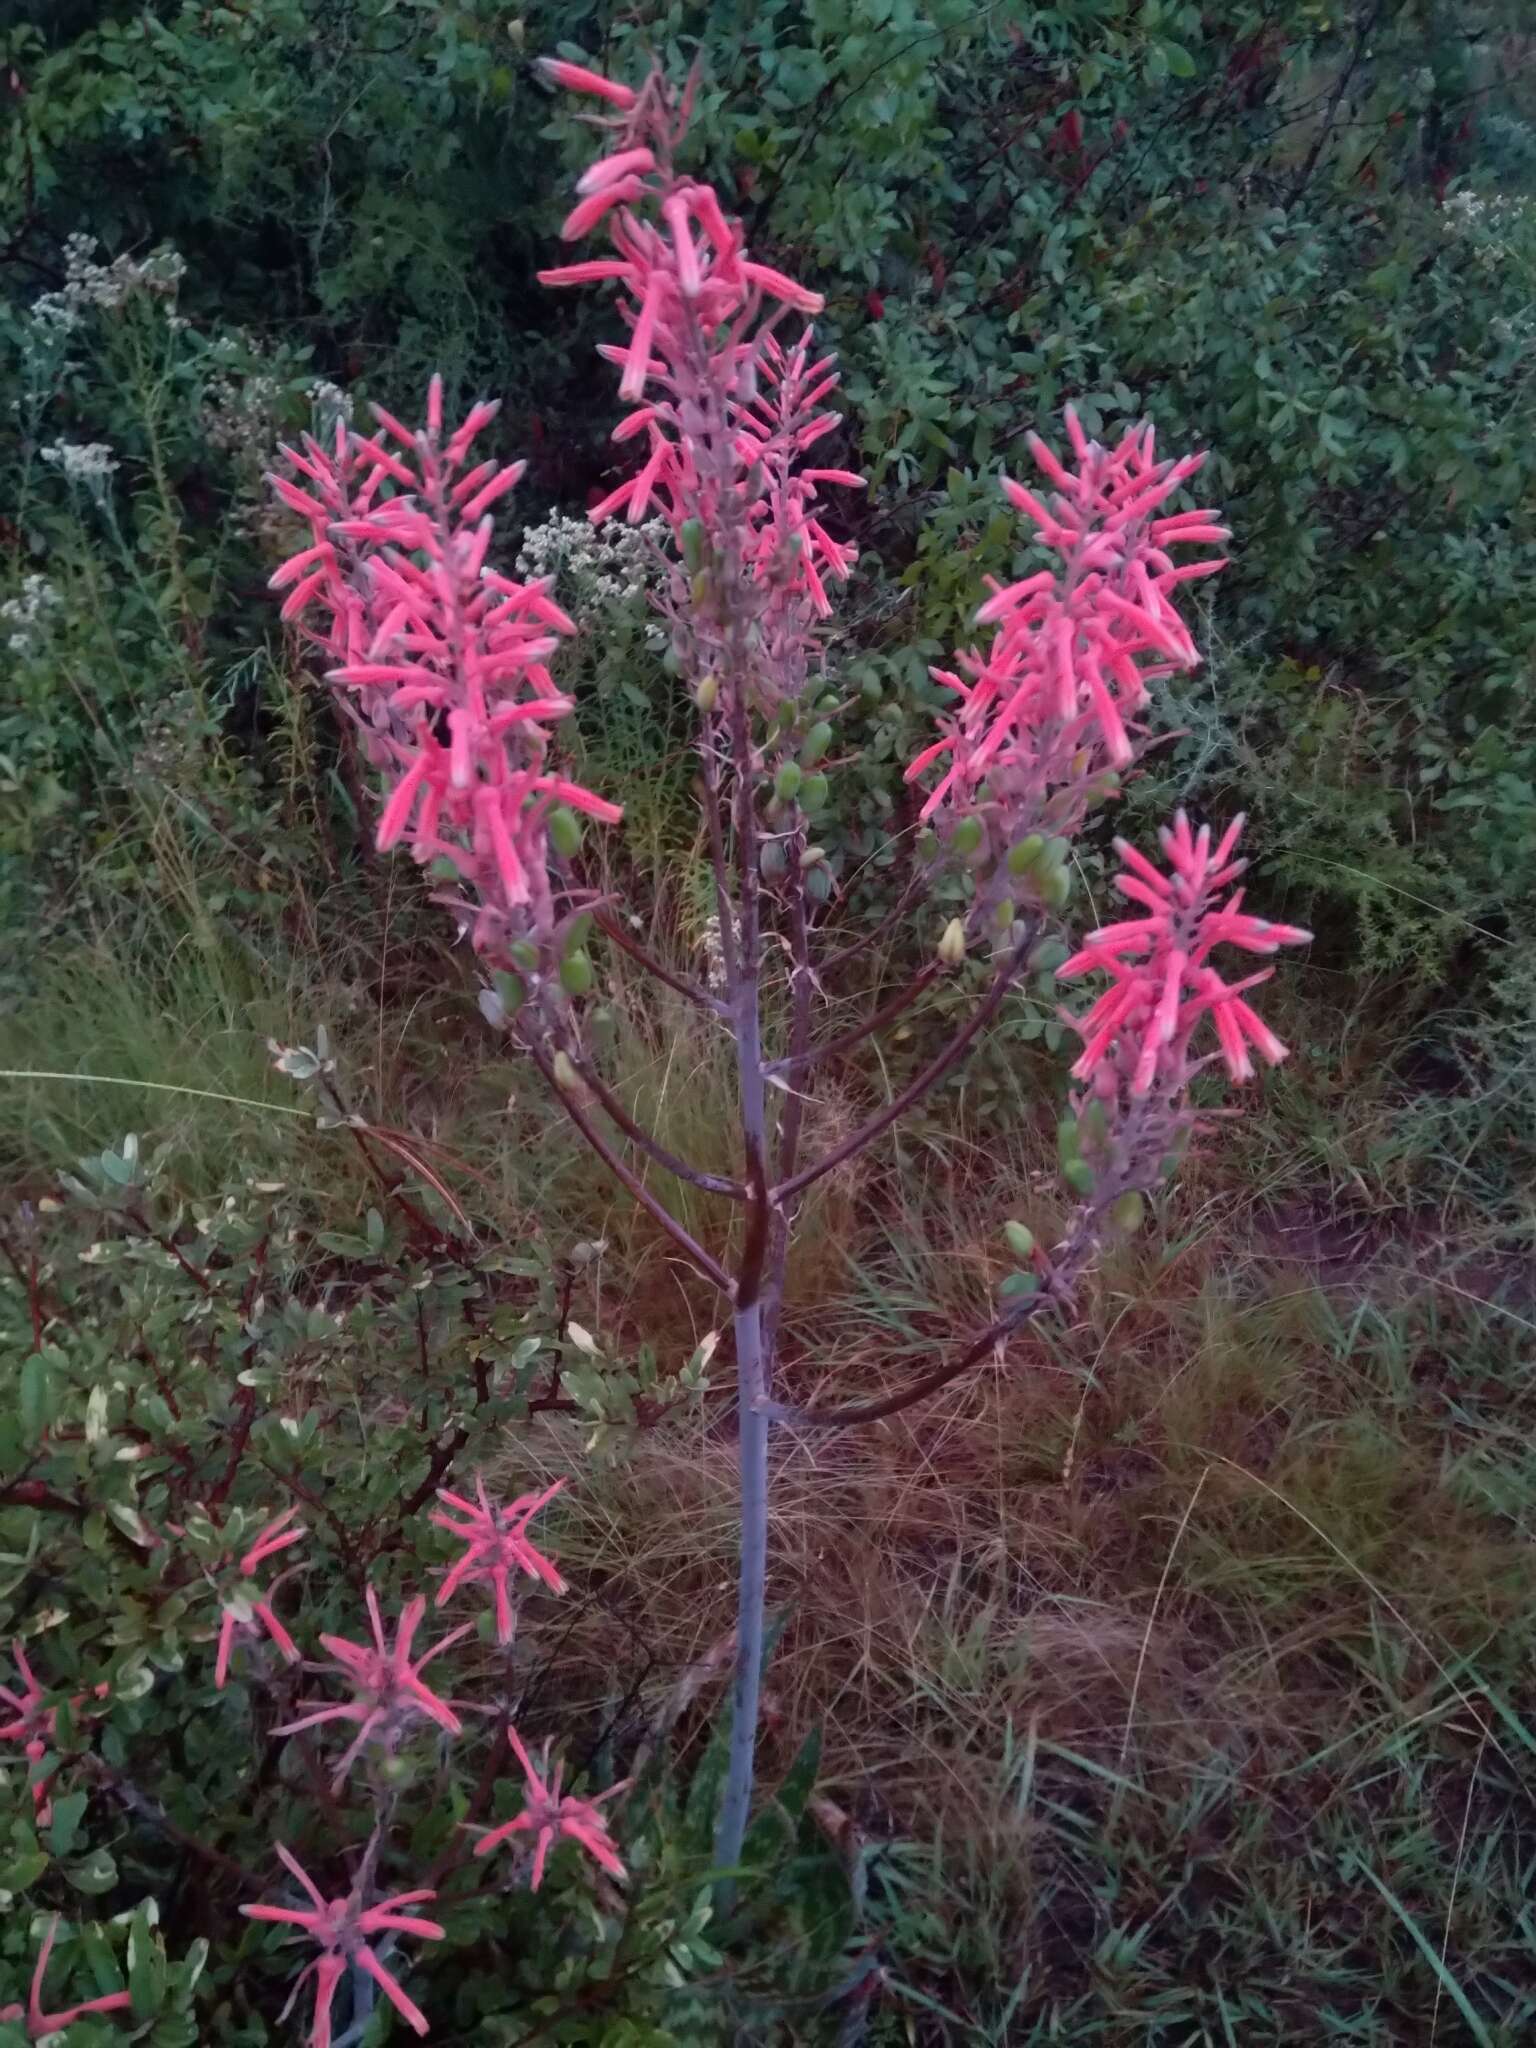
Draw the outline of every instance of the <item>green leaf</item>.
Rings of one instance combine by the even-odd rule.
[[[40,1442],[54,1418],[54,1393],[51,1374],[45,1355],[35,1351],[22,1365],[20,1377],[20,1407],[23,1432],[28,1442]]]
[[[88,1795],[83,1792],[72,1792],[55,1797],[52,1802],[52,1816],[47,1832],[48,1847],[55,1856],[67,1856],[73,1847],[79,1823],[83,1817],[88,1803]]]
[[[117,1867],[111,1854],[105,1848],[98,1848],[86,1857],[74,1863],[62,1866],[64,1875],[73,1888],[89,1896],[99,1896],[107,1892],[116,1884],[118,1876]]]

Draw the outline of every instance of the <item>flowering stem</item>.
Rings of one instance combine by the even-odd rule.
[[[722,914],[722,942],[735,938],[726,955],[734,1017],[743,1148],[751,1198],[735,1289],[734,1335],[737,1359],[741,1530],[736,1651],[727,1773],[713,1852],[717,1868],[730,1871],[739,1863],[751,1804],[764,1637],[768,1508],[769,1364],[763,1345],[764,1273],[772,1227],[767,1180],[765,1082],[760,1022],[760,904],[750,722],[744,689],[746,666],[741,662],[731,700],[732,741],[736,772],[735,831],[739,895],[734,932]],[[718,784],[710,784],[713,841],[719,827]],[[732,1888],[728,1879],[721,1890],[721,1905],[729,1905]]]

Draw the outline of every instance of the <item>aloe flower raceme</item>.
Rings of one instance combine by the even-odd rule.
[[[223,1601],[215,1671],[215,1687],[222,1690],[226,1684],[234,1642],[241,1633],[257,1633],[258,1622],[287,1662],[299,1662],[299,1650],[272,1606],[272,1598],[286,1573],[280,1574],[264,1592],[252,1582],[264,1563],[306,1538],[304,1526],[292,1526],[299,1510],[290,1506],[266,1524],[255,1541],[238,1559],[240,1583]]]
[[[286,1735],[335,1721],[355,1722],[357,1733],[335,1767],[334,1782],[339,1785],[360,1753],[372,1742],[390,1750],[407,1727],[419,1719],[429,1719],[452,1736],[461,1732],[462,1724],[450,1705],[431,1690],[420,1675],[427,1665],[470,1631],[468,1623],[452,1630],[422,1656],[411,1657],[412,1642],[426,1611],[426,1600],[417,1596],[407,1602],[396,1623],[393,1645],[387,1641],[378,1598],[370,1585],[365,1594],[373,1641],[362,1645],[327,1633],[319,1638],[355,1695],[348,1702],[310,1707],[298,1718],[273,1732]]]
[[[368,1943],[379,1934],[407,1934],[430,1940],[445,1938],[442,1925],[401,1910],[432,1901],[437,1894],[428,1889],[405,1892],[364,1907],[357,1892],[327,1901],[292,1853],[279,1843],[276,1854],[312,1902],[310,1909],[262,1904],[241,1906],[242,1913],[258,1921],[298,1926],[321,1948],[321,1954],[305,1968],[294,1988],[295,1997],[311,1972],[315,1981],[315,2002],[308,2048],[330,2048],[332,2037],[332,2009],[338,1984],[350,1966],[371,1977],[408,2025],[421,2037],[428,2032],[428,2021]]]
[[[0,2007],[0,2023],[22,2026],[29,2040],[39,2041],[61,2035],[77,2021],[91,2015],[101,2015],[129,2010],[133,2001],[128,1990],[113,1992],[55,2012],[45,2011],[42,2002],[43,1986],[59,1923],[59,1916],[54,1915],[44,1936],[31,1981],[27,2005],[14,2004]]]
[[[830,610],[825,583],[846,579],[857,551],[828,534],[818,503],[822,484],[862,488],[863,479],[848,470],[800,466],[808,452],[837,426],[837,415],[818,409],[839,382],[832,355],[813,361],[809,329],[787,348],[772,331],[787,313],[816,314],[822,297],[749,254],[740,224],[727,217],[712,186],[679,173],[672,159],[688,127],[688,95],[677,105],[658,71],[636,92],[583,69],[548,59],[544,68],[553,81],[608,100],[619,111],[604,119],[614,147],[583,174],[562,233],[570,241],[605,227],[614,254],[540,272],[548,286],[614,283],[630,338],[600,351],[621,368],[620,396],[634,408],[614,432],[615,442],[642,442],[637,471],[590,511],[595,521],[623,511],[636,523],[655,506],[670,523],[680,553],[667,606],[679,660],[699,683],[708,676],[728,692],[743,682],[758,709],[801,696],[815,647],[814,624]]]
[[[941,761],[945,770],[922,806],[925,819],[939,812],[949,824],[979,816],[1002,855],[1029,833],[1071,835],[1093,803],[1116,789],[1118,774],[1134,761],[1143,742],[1138,722],[1153,680],[1196,665],[1200,657],[1174,603],[1180,584],[1223,568],[1222,557],[1174,565],[1170,549],[1229,538],[1214,512],[1198,511],[1159,516],[1159,508],[1201,467],[1204,455],[1157,461],[1151,426],[1129,430],[1112,452],[1088,440],[1070,406],[1064,417],[1075,466],[1068,468],[1034,435],[1030,451],[1054,492],[1047,503],[1019,483],[1005,479],[1004,491],[1060,562],[1004,587],[995,582],[976,622],[998,628],[986,654],[974,648],[956,657],[959,672],[934,667],[931,675],[961,700],[942,733],[909,767],[908,781]]]
[[[507,1646],[513,1638],[514,1615],[509,1582],[515,1572],[538,1579],[557,1594],[566,1591],[565,1582],[552,1562],[535,1547],[527,1535],[530,1519],[561,1491],[565,1481],[559,1479],[541,1493],[521,1496],[501,1507],[491,1505],[482,1480],[477,1480],[475,1502],[441,1488],[438,1497],[452,1513],[433,1512],[429,1519],[465,1545],[464,1553],[448,1568],[433,1604],[441,1608],[465,1583],[483,1583],[491,1589],[495,1609],[498,1645]]]
[[[518,583],[489,566],[493,505],[516,484],[524,465],[471,460],[472,444],[498,413],[494,402],[476,405],[456,430],[444,432],[441,379],[433,377],[424,430],[415,433],[376,406],[380,432],[371,437],[339,428],[332,453],[312,440],[284,452],[304,482],[270,479],[282,502],[309,524],[310,540],[271,579],[288,592],[282,615],[298,621],[329,659],[328,678],[338,691],[359,700],[373,759],[383,767],[389,789],[376,832],[381,850],[405,840],[420,863],[445,862],[464,890],[446,899],[491,965],[509,967],[508,947],[522,938],[548,934],[556,918],[549,845],[552,814],[563,809],[616,823],[621,809],[558,772],[551,762],[552,726],[573,708],[555,686],[546,663],[573,623],[549,595],[550,578]]]
[[[1229,1077],[1236,1083],[1252,1078],[1252,1052],[1274,1066],[1286,1057],[1287,1049],[1245,1000],[1247,991],[1271,977],[1269,968],[1229,984],[1208,962],[1213,951],[1223,943],[1260,956],[1310,941],[1310,932],[1243,912],[1241,889],[1219,902],[1217,897],[1244,871],[1247,861],[1232,858],[1245,821],[1236,817],[1213,849],[1209,826],[1194,832],[1182,810],[1159,838],[1171,872],[1166,875],[1122,839],[1115,842],[1125,868],[1115,885],[1120,894],[1145,907],[1146,915],[1102,927],[1056,973],[1069,981],[1094,971],[1109,973],[1112,984],[1080,1019],[1067,1019],[1084,1043],[1072,1075],[1083,1083],[1104,1075],[1103,1094],[1125,1092],[1134,1100],[1181,1091],[1192,1073],[1189,1043],[1204,1018],[1209,1015]]]
[[[506,1735],[525,1777],[525,1809],[513,1819],[486,1832],[475,1844],[474,1854],[482,1857],[520,1833],[531,1835],[535,1850],[529,1886],[535,1891],[540,1887],[548,1854],[561,1838],[568,1838],[583,1848],[606,1873],[621,1880],[627,1875],[598,1806],[628,1789],[629,1781],[622,1781],[591,1801],[560,1792],[564,1764],[556,1764],[552,1779],[540,1776],[515,1729],[509,1726]],[[546,1750],[544,1769],[549,1769]]]

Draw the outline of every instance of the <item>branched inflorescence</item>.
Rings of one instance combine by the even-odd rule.
[[[278,568],[272,585],[288,591],[282,616],[300,622],[329,662],[328,679],[357,701],[370,752],[390,787],[376,832],[381,849],[406,840],[420,863],[442,863],[458,885],[446,898],[488,965],[510,969],[512,945],[549,936],[558,919],[550,840],[560,817],[577,811],[613,824],[621,809],[560,773],[551,762],[552,726],[572,709],[552,681],[546,661],[573,624],[548,594],[549,578],[519,583],[490,566],[491,508],[519,480],[522,464],[470,463],[470,448],[499,408],[480,403],[450,435],[443,431],[441,382],[432,379],[425,430],[414,433],[377,407],[380,432],[371,438],[339,424],[331,450],[306,437],[301,450],[283,450],[303,484],[274,476],[273,489],[310,526],[310,543]]]
[[[1209,510],[1160,515],[1160,508],[1203,466],[1204,455],[1158,462],[1151,427],[1130,430],[1112,452],[1089,439],[1070,406],[1064,418],[1075,467],[1067,467],[1033,434],[1028,441],[1035,461],[1054,491],[1048,503],[1009,478],[1002,489],[1058,561],[1006,586],[997,583],[976,614],[977,624],[996,628],[989,648],[962,651],[954,668],[930,671],[960,702],[907,772],[910,781],[943,764],[922,810],[978,875],[977,903],[987,905],[1021,895],[1056,910],[1067,900],[1062,870],[1069,843],[1090,810],[1111,796],[1148,741],[1142,718],[1153,681],[1197,664],[1200,656],[1174,602],[1180,584],[1219,571],[1222,557],[1176,565],[1168,551],[1183,544],[1226,541],[1229,532]]]
[[[278,494],[310,527],[310,543],[278,571],[285,612],[314,638],[387,786],[378,832],[453,876],[449,901],[495,980],[481,1008],[516,1031],[603,1164],[729,1305],[737,1367],[742,1546],[730,1748],[715,1851],[722,1869],[738,1865],[750,1806],[767,1577],[770,1423],[843,1425],[891,1414],[994,1355],[1031,1313],[1068,1300],[1111,1229],[1132,1227],[1196,1123],[1190,1086],[1213,1059],[1192,1049],[1207,1018],[1232,1082],[1285,1051],[1246,1001],[1257,976],[1228,983],[1210,961],[1219,944],[1265,954],[1308,936],[1241,910],[1236,823],[1218,841],[1180,817],[1162,837],[1169,875],[1123,844],[1121,890],[1148,915],[1101,929],[1065,962],[1064,979],[1105,972],[1111,984],[1071,1026],[1084,1041],[1061,1141],[1063,1175],[1077,1199],[1064,1236],[1048,1251],[1015,1225],[1016,1286],[998,1317],[912,1388],[854,1408],[792,1409],[774,1398],[775,1342],[797,1204],[808,1186],[872,1144],[956,1070],[1068,904],[1074,839],[1152,744],[1152,689],[1200,659],[1178,593],[1224,561],[1175,556],[1229,539],[1216,512],[1172,505],[1205,458],[1160,459],[1145,424],[1102,447],[1067,408],[1067,461],[1030,436],[1043,494],[1007,478],[1001,487],[1051,561],[988,594],[975,616],[991,637],[931,673],[954,699],[906,779],[932,778],[904,893],[877,937],[935,889],[957,907],[934,954],[860,1025],[818,1038],[814,1020],[826,989],[816,913],[833,898],[832,862],[808,829],[828,800],[827,758],[843,701],[825,689],[824,621],[858,551],[831,531],[821,492],[864,484],[829,456],[837,371],[806,325],[821,297],[754,255],[713,188],[677,167],[692,102],[655,71],[636,88],[572,62],[545,61],[547,79],[596,103],[603,152],[581,175],[563,239],[606,235],[607,250],[540,273],[545,285],[612,287],[624,333],[601,346],[627,410],[612,433],[625,472],[589,514],[655,536],[650,594],[670,640],[666,660],[697,707],[698,788],[713,879],[719,966],[701,982],[649,955],[572,869],[581,813],[612,823],[619,809],[561,774],[552,759],[553,728],[570,708],[546,665],[571,624],[543,579],[517,584],[490,567],[491,509],[520,473],[468,453],[495,409],[482,404],[446,436],[436,379],[420,434],[381,413],[378,437],[339,429],[333,450],[306,440]],[[611,940],[730,1032],[738,1085],[741,1157],[729,1175],[695,1168],[644,1130],[583,1039],[578,1001],[595,979],[582,942],[596,919]],[[976,949],[991,953],[990,984],[939,1049],[852,1130],[804,1164],[808,1070],[882,1030]],[[325,1637],[352,1698],[311,1707],[292,1730],[346,1721],[356,1728],[340,1770],[427,1718],[451,1737],[458,1715],[424,1684],[410,1646],[423,1603],[410,1601],[391,1645],[371,1591],[372,1647]],[[489,1591],[499,1645],[512,1642],[514,1583],[562,1584],[526,1531],[545,1494],[496,1507],[484,1492],[445,1495],[437,1521],[463,1548],[441,1582],[439,1605],[471,1583]],[[536,1884],[551,1846],[568,1835],[613,1875],[621,1868],[594,1802],[573,1798],[534,1767],[514,1729],[507,1738],[526,1774],[523,1811],[481,1837],[478,1851],[528,1836]],[[627,1143],[675,1178],[743,1206],[731,1271],[623,1160]],[[833,973],[870,943],[866,931],[833,956]]]

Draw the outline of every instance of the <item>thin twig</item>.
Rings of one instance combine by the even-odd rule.
[[[793,1050],[783,1058],[769,1063],[766,1071],[771,1075],[782,1075],[842,1056],[885,1027],[911,1005],[942,971],[940,963],[935,960],[928,963],[902,988],[860,1024],[837,1038],[801,1051]]]
[[[730,1276],[617,1156],[570,1093],[556,1081],[551,1061],[537,1045],[527,1044],[525,1048],[576,1129],[613,1175],[658,1224],[693,1266],[706,1276],[727,1297],[733,1292]]]
[[[839,1428],[885,1419],[933,1395],[988,1358],[1000,1344],[1045,1307],[1059,1299],[1056,1289],[1047,1284],[1038,1293],[1019,1302],[979,1333],[961,1355],[898,1392],[874,1401],[827,1409],[808,1408],[778,1403],[769,1403],[765,1411],[773,1421],[811,1427]]]
[[[620,1099],[600,1077],[590,1063],[571,1052],[572,1063],[607,1115],[629,1139],[666,1171],[706,1192],[714,1193],[739,1201],[747,1200],[747,1190],[741,1181],[709,1173],[691,1165],[662,1145],[631,1116]]]
[[[604,911],[598,910],[593,913],[595,923],[598,928],[651,975],[690,1001],[716,1014],[721,1014],[722,1005],[700,985],[666,967],[627,933],[618,922]]]
[[[952,1041],[889,1105],[821,1159],[788,1178],[772,1191],[774,1203],[782,1203],[865,1148],[917,1103],[963,1059],[975,1039],[997,1013],[1034,938],[1036,930],[1032,925],[999,967],[987,995]]]

